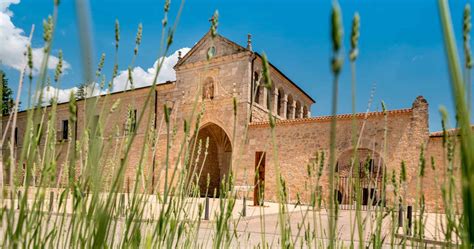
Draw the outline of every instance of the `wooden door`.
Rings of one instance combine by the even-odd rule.
[[[265,168],[266,156],[265,152],[256,152],[255,159],[255,175],[254,196],[254,206],[261,205],[263,205],[264,201],[264,196],[265,174]]]

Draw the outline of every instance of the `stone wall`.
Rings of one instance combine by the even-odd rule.
[[[136,126],[136,135],[127,158],[128,165],[125,171],[125,179],[135,179],[135,173],[142,156],[141,149],[144,145],[147,128],[153,123],[154,117],[153,111],[154,107],[155,93],[151,88],[147,87],[127,92],[116,93],[109,95],[77,101],[77,112],[75,116],[77,122],[75,126],[69,121],[72,115],[69,109],[69,103],[58,104],[56,108],[56,115],[53,127],[47,125],[51,114],[51,106],[44,107],[36,111],[36,117],[33,126],[35,130],[41,124],[42,133],[38,153],[43,153],[47,137],[53,140],[54,150],[47,150],[53,152],[57,162],[55,166],[56,176],[61,178],[59,182],[63,185],[67,183],[70,167],[68,158],[72,157],[74,152],[72,144],[77,140],[81,146],[75,153],[76,160],[75,171],[76,178],[87,171],[100,175],[104,186],[108,185],[121,160],[125,160],[124,153],[127,137],[126,124],[131,110],[136,110],[137,120],[143,114],[142,122]],[[99,154],[100,161],[94,165],[95,169],[85,170],[86,160],[84,156],[89,147],[84,145],[87,140],[86,129],[90,132],[97,116],[98,132],[96,142],[99,146],[93,151]],[[27,126],[28,111],[23,111],[18,113],[17,125],[19,142],[15,149],[17,160],[24,147],[24,142]],[[9,134],[3,147],[4,158],[8,158],[10,136]],[[151,167],[150,151],[141,165],[147,170]],[[64,120],[68,120],[68,138],[63,140],[63,124]],[[7,127],[8,117],[3,117],[3,127]],[[18,167],[19,173],[25,170]],[[149,104],[145,107],[148,98]],[[50,137],[49,132],[53,133]],[[18,176],[21,178],[22,173]]]
[[[430,138],[425,150],[425,160],[426,164],[424,177],[418,182],[415,184],[420,184],[420,188],[423,189],[423,194],[425,198],[426,206],[433,207],[435,212],[444,212],[445,204],[444,206],[443,199],[439,197],[442,196],[442,189],[449,191],[450,178],[450,173],[447,171],[451,171],[454,178],[454,185],[452,185],[454,194],[454,202],[452,204],[457,207],[457,211],[462,210],[461,185],[460,178],[461,180],[460,157],[459,142],[455,133],[451,132],[447,134],[453,149],[448,153],[448,143],[443,144],[443,137],[442,132],[435,132]],[[451,159],[448,159],[448,154],[451,154]]]
[[[54,126],[55,156],[58,160],[55,173],[62,184],[66,184],[70,173],[67,159],[74,155],[73,142],[78,140],[82,149],[76,152],[75,175],[76,179],[86,172],[93,174],[105,186],[109,186],[119,166],[124,165],[124,175],[120,182],[124,191],[128,191],[137,184],[141,190],[163,190],[166,181],[176,180],[173,175],[189,166],[181,149],[191,151],[192,141],[212,139],[207,149],[210,154],[203,173],[211,177],[212,186],[216,186],[232,168],[238,185],[253,186],[256,152],[266,152],[265,183],[265,199],[276,201],[276,169],[279,168],[288,188],[290,202],[296,201],[297,192],[306,203],[309,199],[309,189],[308,165],[315,162],[317,153],[325,153],[326,162],[321,179],[322,190],[327,190],[328,180],[329,137],[331,116],[310,118],[310,109],[314,101],[272,64],[270,70],[273,85],[270,91],[261,85],[257,88],[261,79],[262,60],[259,55],[220,36],[212,38],[208,32],[187,55],[179,60],[176,66],[176,81],[158,85],[155,89],[147,87],[100,97],[77,101],[77,127],[71,127],[69,139],[61,139],[63,121],[70,118],[69,103],[59,104]],[[440,204],[439,181],[444,180],[445,162],[440,136],[429,136],[428,121],[428,104],[423,97],[417,97],[411,108],[384,112],[360,113],[355,115],[355,136],[353,132],[353,115],[337,115],[336,157],[347,164],[347,156],[353,148],[353,137],[359,138],[359,148],[367,155],[376,154],[384,164],[386,172],[399,174],[402,161],[407,165],[407,202],[413,204],[422,183],[428,209],[433,210]],[[14,150],[17,159],[22,149],[28,112],[18,113],[18,142]],[[84,133],[95,121],[100,131],[96,141],[98,146],[85,151],[88,134]],[[136,135],[128,148],[130,123],[126,123],[131,112],[142,118],[135,131]],[[427,165],[424,179],[419,178],[420,154],[424,147]],[[277,120],[273,139],[268,122],[268,112],[273,113]],[[4,157],[8,159],[10,135],[8,135],[2,150]],[[51,107],[45,107],[40,113],[44,124],[46,124]],[[171,110],[169,126],[165,123],[164,114],[165,107]],[[101,155],[97,161],[87,162],[84,155]],[[430,164],[432,158],[439,166],[432,170]],[[43,136],[40,142],[40,150],[44,150],[44,139],[48,136]],[[393,196],[389,187],[387,198],[389,202]],[[3,117],[2,123],[5,128],[9,117]],[[85,169],[83,165],[95,165],[93,169]],[[212,58],[207,58],[211,48],[214,52]],[[213,126],[209,131],[200,129]],[[185,123],[189,132],[185,133]],[[8,168],[8,161],[3,163]]]
[[[249,115],[250,81],[250,52],[240,52],[236,54],[217,56],[209,61],[189,61],[179,65],[176,69],[177,73],[177,79],[174,87],[165,91],[157,91],[157,122],[160,123],[163,116],[163,105],[173,106],[171,121],[171,127],[174,132],[171,144],[170,164],[173,168],[176,164],[180,170],[185,166],[183,160],[183,156],[179,154],[179,147],[196,136],[194,132],[196,125],[200,128],[213,124],[222,129],[229,141],[231,151],[241,150],[239,145],[243,143],[246,123],[248,123]],[[166,133],[164,129],[160,135],[156,155],[157,169],[155,173],[160,189],[164,188],[165,169]],[[211,79],[214,84],[212,98],[207,98],[203,93],[204,83]],[[190,134],[186,137],[182,126],[186,120],[191,130]],[[214,45],[217,51],[223,51],[219,44],[226,45],[217,41]],[[234,116],[234,97],[237,111]],[[202,43],[203,47],[208,43]],[[199,123],[197,123],[199,115]]]
[[[267,200],[276,200],[276,164],[285,180],[289,191],[289,201],[295,201],[298,192],[304,201],[309,201],[307,165],[314,161],[316,152],[324,152],[329,159],[329,138],[331,117],[318,117],[309,119],[289,120],[278,121],[275,130],[275,138],[272,139],[268,122],[252,123],[249,129],[249,140],[241,160],[242,164],[238,166],[239,184],[253,184],[253,173],[255,169],[255,152],[262,151],[267,152],[266,163],[265,182],[266,186],[265,193]],[[361,136],[359,148],[364,148],[372,150],[378,153],[386,164],[388,172],[398,172],[402,161],[406,162],[408,179],[409,183],[417,177],[419,153],[422,145],[427,142],[428,137],[427,114],[428,105],[424,99],[419,96],[415,101],[411,109],[387,111],[385,119],[384,113],[370,113],[365,121],[364,114],[356,114],[356,130],[360,131],[364,121],[365,126]],[[336,158],[346,151],[352,149],[352,115],[338,115],[337,120],[337,127]],[[327,189],[329,169],[326,165],[321,181],[323,189]],[[272,147],[275,142],[278,158],[275,158]],[[247,178],[242,177],[245,170]],[[409,199],[413,200],[414,196],[409,195]]]

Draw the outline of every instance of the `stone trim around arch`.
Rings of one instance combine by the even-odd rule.
[[[194,148],[193,155],[197,158],[190,166],[191,171],[190,172],[191,177],[190,179],[200,191],[200,196],[208,196],[212,197],[220,195],[222,182],[226,180],[232,169],[232,152],[233,148],[231,139],[227,132],[220,126],[212,122],[207,122],[199,128],[198,133],[193,135],[191,139],[192,143],[197,140],[200,140],[201,145]]]
[[[375,178],[381,178],[382,176],[381,172],[383,172],[385,164],[385,161],[382,155],[374,149],[370,149],[365,147],[360,147],[362,148],[357,148],[357,155],[358,161],[360,168],[366,166],[368,159],[372,160],[371,165],[370,173],[376,173]],[[338,171],[338,174],[343,177],[351,177],[350,170],[352,166],[352,177],[356,177],[365,178],[369,177],[371,178],[375,175],[366,176],[367,172],[362,171],[363,169],[358,172],[354,172],[356,165],[352,161],[354,154],[354,148],[348,148],[337,155],[336,171]]]

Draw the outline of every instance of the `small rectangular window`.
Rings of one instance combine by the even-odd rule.
[[[69,127],[68,120],[63,120],[62,123],[62,138],[63,140],[67,140],[69,135],[68,132],[69,134]]]
[[[130,114],[131,115],[130,119],[131,123],[131,132],[135,132],[136,131],[137,117],[137,110],[135,109],[133,109]]]
[[[136,131],[137,121],[137,110],[135,109],[129,109],[128,112],[127,119],[124,125],[124,130],[126,135],[129,134],[133,133]]]
[[[18,127],[15,127],[14,136],[14,144],[17,145],[18,143]]]

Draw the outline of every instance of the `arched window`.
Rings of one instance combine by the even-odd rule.
[[[263,104],[261,98],[261,93],[260,95],[261,88],[259,84],[259,74],[256,72],[254,72],[254,81],[253,85],[254,87],[253,92],[255,95],[254,102],[262,105]]]
[[[204,82],[203,86],[203,90],[202,95],[203,100],[208,99],[212,100],[214,97],[215,89],[214,85],[214,81],[213,78],[209,77],[207,77]]]
[[[283,109],[283,105],[284,93],[283,89],[279,88],[281,89],[278,89],[278,93],[277,106],[277,114],[281,116],[283,116],[283,113],[287,111]]]
[[[301,104],[298,100],[296,103],[295,116],[295,118],[302,118],[302,113]]]
[[[276,90],[271,89],[267,89],[263,91],[263,94],[265,94],[265,98],[263,99],[264,101],[263,106],[269,110],[273,110],[272,99],[273,92]]]
[[[292,119],[293,117],[292,118],[293,111],[292,113],[293,109],[292,111],[293,98],[292,95],[288,95],[287,103],[286,118],[288,119]]]
[[[275,101],[278,101],[277,96],[274,95],[277,94],[277,90],[272,86],[271,90],[267,91],[267,100],[268,108],[273,114],[277,114],[278,109],[275,109],[276,107]]]
[[[303,108],[303,118],[308,118],[309,117],[308,112],[308,108],[309,107],[305,106]]]

